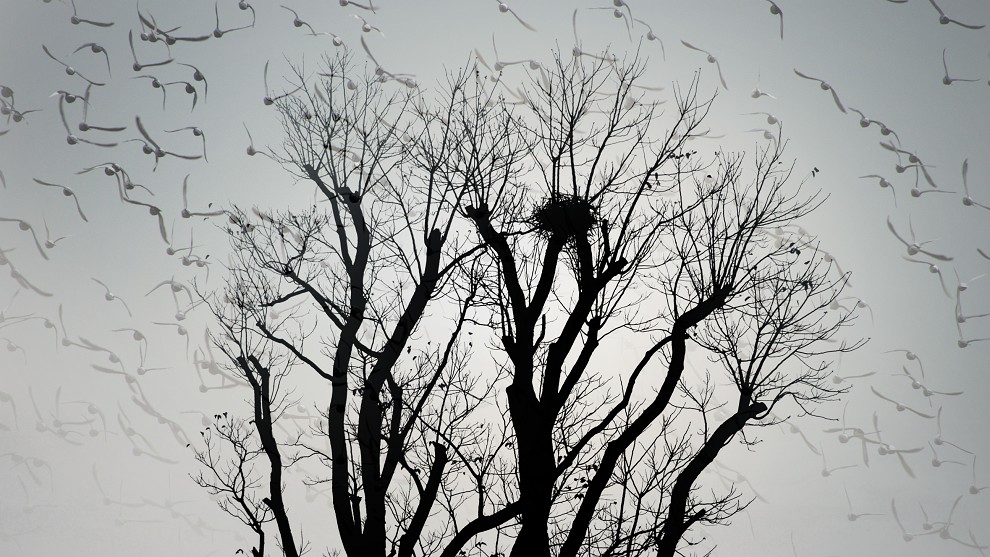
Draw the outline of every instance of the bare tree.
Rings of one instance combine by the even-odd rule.
[[[318,201],[305,211],[231,211],[233,253],[229,288],[212,305],[225,330],[217,342],[252,388],[253,434],[269,463],[267,490],[246,523],[260,534],[270,512],[285,556],[304,552],[283,497],[286,471],[307,458],[325,465],[325,476],[308,478],[309,484],[327,483],[341,549],[348,555],[672,555],[697,542],[692,526],[723,523],[747,504],[739,491],[700,490],[699,476],[734,438],[751,444],[746,427],[771,423],[770,412],[785,401],[806,413],[842,393],[828,384],[828,355],[857,347],[834,338],[852,315],[826,311],[846,283],[819,258],[814,240],[794,223],[818,204],[787,183],[794,166],[782,164],[783,146],[773,140],[753,157],[718,152],[707,160],[691,147],[712,102],[699,99],[696,81],[677,93],[669,116],[637,86],[645,66],[580,56],[545,66],[529,86],[512,91],[513,105],[475,69],[452,74],[439,92],[424,93],[384,72],[360,80],[347,58],[329,59],[314,88],[298,70],[301,89],[278,102],[286,138],[278,160],[300,180],[315,186]],[[290,381],[324,411],[308,435],[278,436],[275,428],[289,403]],[[715,385],[719,375],[732,381],[730,391]],[[687,367],[704,367],[704,374],[693,378]]]
[[[264,525],[271,521],[271,505],[267,500],[258,498],[258,488],[263,477],[256,470],[254,461],[264,452],[257,445],[250,427],[243,420],[225,413],[213,415],[215,422],[201,432],[204,448],[196,452],[197,461],[206,469],[193,479],[201,487],[207,489],[212,496],[217,497],[221,509],[247,526],[257,537],[257,544],[252,549],[252,557],[262,557],[266,554]],[[233,453],[226,457],[227,452]]]

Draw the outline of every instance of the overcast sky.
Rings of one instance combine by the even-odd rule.
[[[376,13],[326,0],[285,0],[315,31],[337,34],[360,61],[361,16],[377,29],[363,35],[379,64],[392,72],[413,74],[427,95],[447,71],[473,61],[475,48],[489,61],[548,60],[553,47],[569,54],[577,34],[583,50],[626,54],[640,48],[649,61],[645,80],[662,100],[699,72],[702,92],[718,96],[707,126],[724,139],[697,141],[698,149],[754,150],[767,123],[767,112],[780,121],[798,179],[819,168],[809,185],[829,195],[824,206],[801,223],[853,278],[846,304],[868,304],[851,335],[871,338],[866,348],[842,358],[839,376],[873,374],[853,381],[845,423],[870,431],[875,411],[886,443],[923,451],[905,455],[913,480],[895,456],[880,456],[871,445],[869,468],[861,460],[860,445],[821,431],[836,425],[807,417],[791,420],[810,444],[827,455],[829,467],[856,465],[823,478],[821,457],[787,426],[762,432],[765,440],[751,452],[733,446],[721,475],[743,474],[742,491],[762,497],[730,526],[706,533],[722,547],[715,555],[792,555],[792,539],[798,555],[975,555],[978,550],[932,534],[906,543],[890,511],[892,499],[907,530],[921,533],[924,521],[944,522],[960,494],[948,532],[956,539],[990,545],[990,489],[970,496],[970,485],[990,486],[990,440],[987,436],[990,342],[959,342],[990,337],[990,317],[973,317],[956,328],[957,274],[968,287],[959,297],[964,315],[990,313],[990,278],[975,279],[990,270],[990,229],[990,30],[940,22],[937,7],[925,0],[835,0],[812,2],[778,0],[782,20],[765,0],[628,1],[617,17],[607,2],[512,2],[513,13],[501,13],[495,0],[382,1]],[[14,93],[1,98],[25,117],[0,119],[1,218],[27,221],[41,242],[66,236],[49,250],[13,222],[0,221],[0,249],[9,262],[0,283],[0,471],[0,555],[228,555],[238,547],[236,526],[187,479],[196,468],[181,439],[136,404],[125,378],[96,371],[91,364],[113,367],[106,353],[59,345],[43,318],[58,324],[60,307],[66,332],[112,350],[133,374],[139,366],[159,368],[137,378],[153,406],[196,436],[203,415],[238,404],[244,393],[205,371],[199,379],[192,360],[206,357],[205,312],[193,311],[180,323],[174,314],[187,309],[189,297],[155,285],[170,279],[218,288],[219,268],[210,274],[167,253],[156,219],[142,208],[120,204],[113,177],[82,169],[114,161],[153,193],[174,248],[194,245],[193,254],[224,260],[225,241],[216,224],[181,218],[183,178],[189,175],[188,207],[208,211],[234,204],[281,208],[313,195],[270,159],[246,156],[249,128],[256,149],[282,143],[276,111],[263,105],[265,64],[270,91],[285,91],[291,64],[304,62],[311,72],[334,46],[329,36],[310,36],[287,9],[258,0],[255,26],[197,43],[144,44],[134,3],[114,0],[76,0],[78,18],[114,25],[73,24],[68,2],[7,1],[0,12],[0,83]],[[82,95],[87,83],[44,53],[43,44],[57,58],[96,83],[86,117],[90,126],[127,126],[125,132],[73,132],[83,138],[122,142],[113,148],[67,143],[55,91]],[[139,10],[179,36],[208,35],[215,29],[214,3],[191,0],[143,0]],[[196,125],[205,132],[209,162],[165,157],[158,165],[140,150],[135,115],[159,143],[180,154],[202,154],[203,144],[187,130],[169,134],[164,131]],[[946,17],[972,27],[990,23],[987,0],[940,0]],[[870,387],[925,413],[940,413],[944,444],[935,447],[942,466],[932,466],[936,421],[898,410],[873,394]],[[910,226],[926,250],[954,258],[943,262],[918,254],[914,263],[887,226],[888,217],[905,239]],[[252,14],[225,0],[217,7],[223,30],[250,24]],[[167,82],[192,80],[193,68],[198,67],[210,88],[197,81],[197,104],[176,84],[157,90],[146,75]],[[852,107],[895,132],[904,155],[885,149],[879,123],[863,128]],[[903,365],[920,377],[921,360],[929,389],[963,394],[926,396],[901,374]],[[304,519],[316,541],[326,513],[315,506]],[[907,151],[919,157],[939,191],[909,167]],[[129,32],[140,62],[175,61],[133,72]],[[842,113],[829,92],[794,71],[827,81],[847,111]],[[65,105],[69,124],[81,122],[84,102]],[[976,204],[963,205],[963,163],[968,160],[968,192]],[[526,77],[521,64],[505,69],[507,83]],[[145,332],[148,351],[129,337],[128,326]],[[106,300],[97,278],[128,304]],[[32,179],[68,186],[74,199]],[[79,46],[93,41],[107,50],[110,69],[103,54]],[[855,513],[877,513],[850,522],[847,492]],[[132,442],[162,458],[135,456]],[[822,410],[832,417],[842,414],[841,402]],[[894,188],[882,188],[872,174],[886,177]],[[717,65],[682,42],[710,52]],[[15,281],[12,269],[38,290]],[[125,434],[132,426],[144,439]]]

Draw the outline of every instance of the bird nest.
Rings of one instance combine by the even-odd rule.
[[[558,194],[551,196],[534,209],[528,220],[530,224],[548,237],[555,236],[569,243],[579,237],[589,237],[598,221],[598,208],[588,200],[574,195]]]

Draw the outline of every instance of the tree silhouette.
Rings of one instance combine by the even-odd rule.
[[[234,249],[229,286],[211,304],[225,331],[215,340],[252,389],[252,439],[243,436],[244,422],[231,422],[224,438],[235,450],[234,464],[266,456],[268,481],[220,481],[227,503],[264,542],[264,524],[274,521],[284,556],[300,555],[306,550],[284,497],[287,471],[303,460],[317,460],[326,470],[308,485],[327,483],[341,550],[349,556],[478,555],[674,555],[697,542],[696,526],[721,524],[748,504],[736,489],[705,488],[700,477],[734,438],[753,446],[745,429],[775,423],[771,413],[781,402],[807,413],[843,392],[828,382],[829,355],[858,347],[835,338],[852,315],[828,310],[847,278],[832,271],[796,221],[819,205],[788,182],[794,166],[783,164],[783,145],[773,139],[753,156],[692,150],[713,100],[699,100],[697,81],[677,93],[669,115],[638,86],[645,64],[591,56],[558,57],[526,86],[515,90],[473,68],[453,73],[436,92],[419,92],[411,80],[380,71],[361,80],[346,56],[328,59],[315,84],[299,69],[299,93],[276,100],[286,134],[282,150],[269,154],[302,182],[314,185],[317,198],[306,211],[231,211],[229,233]],[[322,410],[307,433],[279,434],[278,424],[300,391]],[[222,464],[201,454],[201,462],[214,471]]]

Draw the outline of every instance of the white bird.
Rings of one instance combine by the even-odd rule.
[[[937,425],[937,432],[933,440],[934,444],[937,446],[948,445],[968,454],[973,455],[974,453],[944,439],[941,424],[941,418],[942,408],[940,405],[937,415],[936,423]]]
[[[775,140],[776,136],[774,135],[773,131],[763,128],[758,128],[754,129],[750,129],[745,131],[747,133],[761,133],[763,138],[767,140]]]
[[[952,396],[958,396],[964,394],[963,391],[954,391],[950,392],[933,390],[924,383],[916,378],[914,376],[906,366],[902,366],[902,373],[893,375],[907,377],[911,380],[912,388],[916,390],[921,390],[922,394],[927,398],[931,398],[933,395]],[[922,369],[922,379],[924,378],[923,367]],[[936,419],[940,419],[940,415]]]
[[[952,518],[957,508],[959,503],[963,497],[963,495],[959,495],[954,502],[951,508],[948,516],[946,520],[933,523],[927,521],[927,514],[926,517],[926,523],[930,524],[933,529],[936,525],[941,527],[937,530],[930,533],[937,534],[942,539],[952,539],[956,541],[961,541],[951,536],[949,529],[950,526],[954,525]]]
[[[606,7],[597,7],[587,8],[590,10],[606,10],[611,11],[615,19],[623,19],[627,30],[627,34],[631,42],[632,39],[631,31],[632,29],[632,23],[626,13],[617,7],[608,6]],[[622,0],[617,1],[622,2]]]
[[[111,330],[111,332],[125,332],[129,333],[134,341],[140,343],[141,345],[142,352],[146,352],[148,342],[146,336],[139,330],[134,328],[126,327],[124,328],[119,328]]]
[[[161,322],[155,321],[151,323],[162,326],[167,326],[176,327],[176,331],[178,335],[184,337],[186,341],[186,357],[188,358],[189,343],[190,341],[187,329],[182,325],[177,323]]]
[[[335,47],[339,47],[343,46],[344,42],[342,38],[336,34],[331,32],[319,32],[314,35],[319,36],[326,36],[331,37],[332,43]],[[319,91],[319,89],[316,90]]]
[[[153,75],[148,74],[146,75],[141,75],[133,77],[132,79],[146,79],[150,80],[151,87],[155,89],[159,89],[162,93],[163,98],[162,103],[162,109],[164,110],[166,105],[167,95],[167,91],[164,83],[158,78]]]
[[[202,82],[204,87],[204,98],[208,97],[208,82],[205,77],[205,76],[197,67],[187,63],[180,62],[177,64],[191,68],[193,71],[193,80],[197,82]]]
[[[220,27],[218,7],[218,2],[215,2],[215,16],[216,26],[213,32],[213,36],[218,39],[222,38],[224,34],[254,27],[256,20],[256,14],[252,8],[252,23],[248,25],[222,30]]]
[[[927,533],[932,534],[938,533],[931,531],[938,527],[943,527],[948,523],[942,522],[933,522],[931,521],[927,512],[921,502],[919,500],[918,504],[922,514],[923,520],[922,525],[922,530]]]
[[[261,154],[268,156],[267,153],[260,151],[256,150],[253,144],[253,138],[250,132],[245,123],[242,122],[249,139],[249,144],[246,150],[247,155],[252,156],[260,153]]]
[[[33,177],[33,181],[43,186],[59,188],[64,196],[72,198],[79,214],[83,221],[88,222],[88,219],[83,212],[77,197],[71,188],[62,185],[46,182]]]
[[[895,520],[902,532],[902,539],[907,542],[910,542],[913,538],[918,536],[925,535],[924,533],[909,533],[904,526],[899,517],[894,498],[891,501],[891,511],[893,516]]]
[[[903,455],[919,452],[923,450],[921,447],[909,449],[899,449],[888,443],[883,442],[879,432],[878,419],[878,415],[875,411],[873,414],[873,421],[874,427],[877,431],[877,435],[879,443],[878,454],[882,456],[893,454],[897,456],[903,468],[910,478],[916,477]]]
[[[74,54],[84,49],[89,49],[91,53],[98,54],[102,54],[105,58],[106,63],[108,70],[108,75],[112,76],[111,70],[111,66],[109,60],[108,54],[105,48],[97,43],[93,42],[89,42],[83,44],[73,51]]]
[[[97,86],[102,86],[106,84],[92,81],[80,73],[74,68],[55,57],[46,47],[48,46],[42,45],[43,50],[50,58],[63,66],[66,74],[72,76],[74,75],[79,77],[91,84]]]
[[[293,24],[296,28],[300,28],[304,26],[308,28],[311,34],[315,35],[316,33],[312,26],[308,23],[301,19],[296,11],[289,7],[284,5],[281,5],[282,8],[291,12],[294,17]]]
[[[4,341],[6,350],[11,353],[19,351],[22,353],[23,362],[26,364],[27,360],[26,352],[23,347],[15,343],[8,338],[4,337],[0,337],[0,341]]]
[[[10,122],[11,120],[15,123],[19,123],[23,121],[28,114],[41,111],[40,109],[24,110],[23,111],[14,109],[12,106],[4,104],[0,109],[0,114],[8,116],[7,122]]]
[[[520,18],[516,12],[512,10],[508,4],[501,0],[496,0],[498,4],[498,9],[500,13],[509,13],[522,25],[527,29],[531,31],[536,31],[536,29],[526,22]]]
[[[159,225],[159,231],[162,238],[167,245],[169,242],[164,220],[161,209],[154,205],[129,198],[124,198],[123,201],[130,204],[141,206],[148,208],[149,214],[153,216],[157,217]]]
[[[770,9],[769,7],[770,14],[775,15],[779,17],[779,25],[780,37],[783,41],[783,30],[784,28],[783,13],[780,7],[772,0],[766,0],[770,5]]]
[[[145,128],[139,116],[135,116],[135,121],[139,132],[144,139],[144,144],[143,151],[147,154],[153,154],[155,157],[155,165],[153,171],[157,169],[159,160],[167,155],[187,160],[199,160],[203,155],[183,155],[162,149],[158,143],[150,137],[150,135]]]
[[[770,113],[766,112],[752,112],[748,113],[744,113],[744,115],[759,115],[766,116],[766,121],[768,125],[775,125],[780,122],[779,118]]]
[[[965,465],[963,462],[952,460],[948,460],[940,459],[935,449],[934,445],[929,441],[929,446],[932,452],[933,457],[931,461],[932,466],[936,468],[941,467],[942,464],[956,464],[964,466]]]
[[[924,413],[914,409],[906,405],[892,399],[882,394],[871,385],[871,391],[879,398],[893,404],[898,412],[902,412],[907,410],[923,418],[934,419],[935,416]]]
[[[194,85],[186,81],[179,80],[177,81],[166,82],[162,83],[164,92],[164,88],[170,85],[182,85],[184,90],[188,95],[192,95],[192,103],[191,110],[194,110],[198,101],[198,93]]]
[[[108,360],[112,363],[122,365],[122,360],[116,353],[109,349],[93,342],[81,336],[79,338],[79,343],[75,345],[94,352],[99,352],[106,353]]]
[[[106,301],[110,302],[115,301],[119,301],[123,305],[129,316],[133,317],[133,313],[131,311],[129,307],[124,300],[114,294],[111,290],[105,283],[94,277],[91,277],[93,281],[102,286],[105,291],[104,297]]]
[[[354,0],[338,0],[340,6],[342,7],[353,6],[373,13],[377,13],[373,3],[369,0],[368,5],[364,5],[353,1]]]
[[[43,247],[36,234],[33,227],[28,223],[20,219],[12,218],[0,217],[0,222],[12,222],[17,223],[20,230],[30,233],[39,252],[45,260],[49,259],[43,248]]]
[[[879,187],[887,189],[892,193],[894,200],[894,204],[896,208],[897,206],[896,190],[893,187],[892,183],[887,179],[881,175],[873,174],[869,174],[858,177],[864,179],[870,178],[873,179],[878,179]]]
[[[990,341],[990,338],[979,338],[965,339],[959,338],[957,341],[957,346],[962,349],[963,348],[967,348],[971,343],[986,341]]]
[[[193,295],[189,287],[182,283],[178,282],[173,279],[169,279],[161,282],[154,286],[146,295],[146,297],[162,286],[169,286],[173,293],[177,293],[181,291],[185,291],[190,300],[191,304],[193,300]]]
[[[902,256],[903,259],[910,262],[925,265],[927,265],[930,273],[938,276],[942,289],[947,298],[952,298],[945,284],[944,278],[938,265],[926,261],[910,258],[912,257]]]
[[[795,74],[802,78],[809,80],[818,82],[821,89],[830,92],[836,105],[842,113],[847,113],[846,109],[840,100],[836,92],[832,86],[824,80],[810,76],[801,72],[796,69],[794,69]]]
[[[954,257],[939,254],[924,250],[921,247],[936,240],[930,240],[922,242],[917,242],[910,219],[909,220],[909,229],[911,236],[911,243],[904,239],[896,230],[893,225],[888,215],[887,220],[888,228],[900,242],[906,246],[908,255],[913,256],[921,253],[938,260],[945,261],[951,261]]]
[[[925,194],[933,193],[940,194],[953,194],[958,193],[953,191],[940,190],[932,189],[922,190],[915,186],[910,191],[911,197],[918,198]]]
[[[917,361],[921,364],[921,361],[915,352],[907,349],[896,349],[892,350],[888,350],[883,353],[904,353],[907,360],[912,361]]]
[[[98,27],[105,28],[113,26],[114,22],[102,22],[81,18],[78,15],[74,0],[69,0],[72,8],[73,14],[70,18],[70,23],[74,25],[79,25],[80,23],[84,23]]]
[[[956,296],[956,301],[954,310],[956,323],[961,338],[962,334],[960,325],[966,322],[970,319],[980,318],[990,316],[990,313],[983,313],[968,315],[963,313],[961,303],[961,292],[957,291]]]
[[[97,142],[76,136],[70,127],[67,120],[64,109],[64,104],[68,102],[68,95],[59,95],[59,112],[63,126],[67,133],[66,142],[70,145],[75,145],[80,142],[86,143],[91,145],[108,148],[117,146],[117,143],[107,143]]]
[[[941,82],[945,85],[950,85],[955,82],[959,81],[964,82],[974,82],[981,81],[978,79],[956,78],[951,78],[947,67],[946,54],[946,49],[943,48],[942,59],[943,61],[944,75]]]
[[[651,26],[646,22],[642,20],[638,19],[633,19],[633,21],[642,25],[647,28],[647,32],[645,36],[648,41],[656,41],[660,44],[661,48],[662,57],[665,61],[665,48],[663,43],[661,39],[655,33]]]
[[[139,63],[134,46],[133,39],[133,31],[129,30],[128,35],[128,40],[133,61],[132,67],[133,71],[137,72],[141,71],[145,68],[150,67],[163,66],[172,63],[175,59],[169,58],[165,60],[151,63]]]
[[[954,541],[966,547],[978,550],[981,554],[981,556],[986,557],[984,549],[990,548],[988,545],[981,545],[977,540],[971,528],[968,532],[971,542],[967,542],[959,539],[946,532],[946,535],[941,536],[942,538]]]
[[[190,130],[193,136],[200,138],[202,145],[202,157],[205,162],[209,162],[207,158],[205,132],[201,128],[194,126],[187,126],[181,128],[170,130],[164,130],[165,133],[176,133],[187,130]]]
[[[977,457],[976,455],[973,456],[972,471],[972,482],[968,489],[968,493],[971,495],[976,495],[985,490],[990,489],[990,486],[977,486],[976,473],[976,461]]]
[[[725,81],[717,58],[707,51],[697,47],[681,39],[683,45],[688,48],[706,54],[708,62],[715,65],[717,70],[720,81],[724,89],[729,90]]]
[[[848,521],[853,522],[857,520],[862,517],[869,516],[882,516],[878,513],[854,513],[853,509],[847,488],[844,487],[845,496],[847,501],[848,514],[846,515]]]
[[[902,166],[899,162],[895,167],[896,173],[903,173],[909,168],[916,168],[916,174],[919,169],[926,180],[933,188],[938,189],[938,185],[936,184],[927,169],[934,166],[924,164],[916,154],[896,146],[892,143],[880,142],[880,146],[897,154],[899,161],[901,154],[907,155],[908,159],[911,164]]]
[[[863,111],[857,109],[850,106],[848,109],[857,113],[860,117],[859,123],[862,128],[866,128],[873,124],[877,124],[879,126],[881,134],[885,136],[892,135],[900,143],[899,136],[891,129],[882,122],[872,118],[868,118]]]
[[[274,102],[282,98],[289,96],[302,89],[303,85],[301,84],[292,91],[273,97],[270,95],[267,78],[268,68],[270,61],[266,61],[263,72],[263,79],[265,90],[265,97],[263,98],[263,102],[266,106],[270,106],[274,104]]]
[[[954,19],[949,18],[941,8],[936,4],[934,0],[929,0],[929,1],[939,14],[939,24],[945,25],[952,23],[965,28],[975,30],[981,29],[985,27],[985,25],[981,25],[967,24]]]
[[[364,51],[376,66],[375,73],[379,78],[383,78],[383,76],[387,76],[392,79],[399,80],[400,77],[408,77],[412,78],[416,76],[411,74],[397,73],[390,72],[384,69],[383,67],[371,52],[363,36],[360,38],[360,42]]]
[[[351,17],[357,19],[362,23],[361,28],[363,33],[368,33],[372,31],[376,31],[377,32],[384,37],[385,35],[383,31],[379,28],[370,24],[365,18],[358,14],[351,14]]]
[[[79,131],[84,132],[92,130],[111,132],[120,132],[126,130],[126,126],[97,126],[88,123],[88,114],[90,107],[90,93],[93,85],[87,85],[85,93],[82,99],[84,100],[83,109],[83,116],[82,120],[78,125]]]
[[[125,424],[120,418],[121,414],[118,414],[118,420],[125,435],[132,445],[132,453],[135,457],[144,455],[168,464],[176,464],[179,462],[160,456],[157,451],[147,438],[142,434],[136,431],[129,423]],[[135,442],[135,438],[140,438],[146,448],[142,448]]]
[[[61,327],[62,337],[61,343],[62,347],[77,346],[85,348],[85,345],[80,344],[73,341],[69,338],[65,324],[64,316],[63,311],[63,305],[59,304],[58,312],[58,316],[59,326]]]
[[[968,159],[964,159],[962,166],[962,177],[964,188],[964,195],[962,199],[962,204],[965,206],[977,206],[990,211],[990,206],[979,203],[973,200],[968,189]]]
[[[801,429],[791,422],[787,423],[790,433],[794,434],[799,435],[804,443],[809,449],[813,454],[819,455],[820,453],[818,448],[810,442]]]
[[[189,175],[187,174],[183,182],[182,193],[183,207],[180,214],[182,218],[190,218],[196,216],[210,217],[217,216],[221,216],[225,214],[225,211],[221,210],[209,212],[204,212],[198,211],[194,212],[188,210],[188,181]]]
[[[139,36],[142,41],[155,43],[159,40],[160,36],[165,37],[170,33],[177,31],[181,27],[175,27],[167,30],[160,28],[152,15],[145,16],[138,7],[137,12],[141,26],[141,31]],[[166,41],[166,46],[173,44]]]
[[[777,97],[771,94],[764,91],[758,87],[755,87],[751,93],[751,97],[755,99],[765,96],[775,100],[777,100]]]

